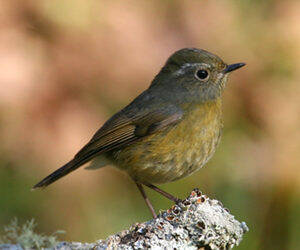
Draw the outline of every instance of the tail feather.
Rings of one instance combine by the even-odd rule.
[[[61,178],[80,167],[82,165],[88,161],[79,161],[75,159],[73,159],[63,166],[55,171],[51,174],[46,177],[41,181],[35,185],[34,184],[33,190],[39,188],[44,188],[54,182]]]

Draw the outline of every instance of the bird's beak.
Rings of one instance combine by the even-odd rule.
[[[223,71],[224,75],[225,74],[238,69],[246,65],[245,63],[238,63],[234,64],[231,64],[226,66],[226,67]]]

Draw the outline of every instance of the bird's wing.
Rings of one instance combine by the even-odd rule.
[[[183,111],[179,108],[169,105],[149,111],[145,110],[136,113],[132,112],[126,112],[126,109],[116,114],[101,127],[87,144],[75,155],[74,159],[48,176],[40,182],[33,187],[35,188],[47,186],[57,180],[71,172],[100,154],[132,143],[146,136],[162,130],[180,121],[183,115]]]
[[[122,113],[118,113],[109,120],[103,127],[98,130],[88,144],[80,150],[75,156],[75,158],[85,158],[91,155],[97,154],[111,150],[132,143],[137,140],[143,137],[154,133],[164,129],[169,126],[178,122],[182,117],[183,113],[181,109],[170,107],[168,108],[164,107],[146,113],[141,115],[137,114],[132,117],[129,117]]]

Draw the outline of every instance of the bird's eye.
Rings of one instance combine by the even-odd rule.
[[[208,71],[203,69],[198,69],[200,70],[197,70],[196,74],[195,74],[198,79],[204,81],[202,80],[207,80],[209,76],[209,75]]]

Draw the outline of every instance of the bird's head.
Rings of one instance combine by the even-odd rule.
[[[227,81],[228,74],[233,71],[245,65],[245,63],[228,64],[224,63],[222,59],[215,55],[207,51],[199,49],[190,48],[186,48],[178,51],[171,55],[164,66],[151,84],[151,87],[156,86],[160,88],[163,87],[166,91],[170,89],[170,93],[180,95],[180,92],[184,92],[202,101],[212,100],[218,98],[223,91]]]

